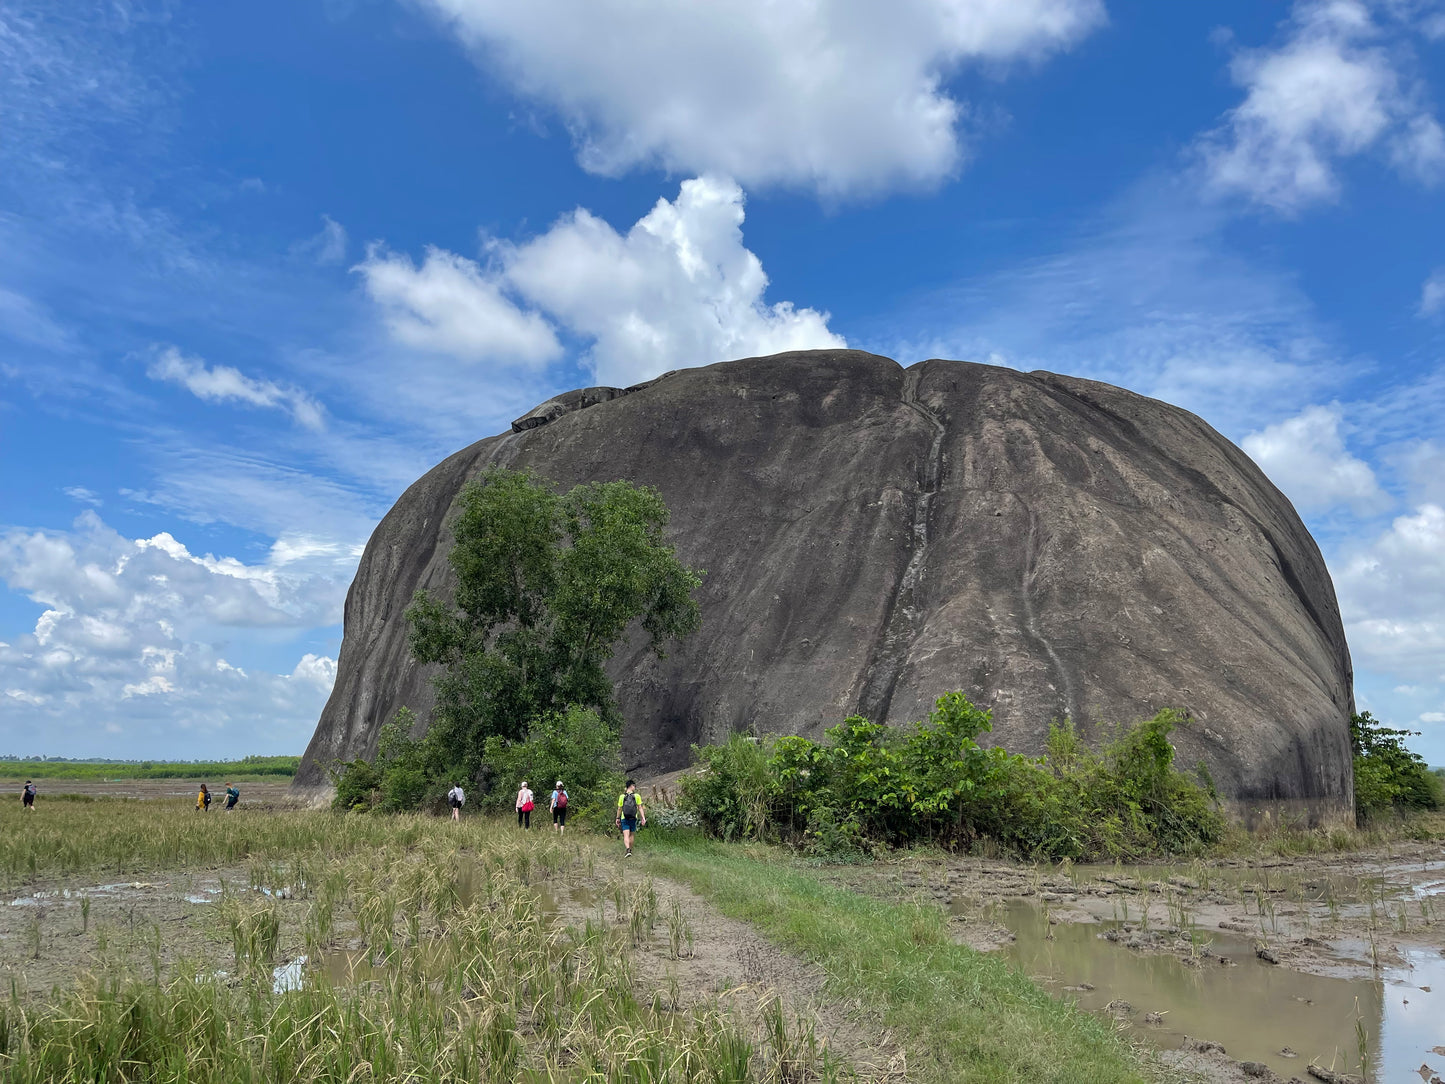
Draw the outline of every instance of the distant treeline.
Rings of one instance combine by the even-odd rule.
[[[273,777],[284,780],[294,777],[301,758],[297,756],[249,756],[239,760],[225,761],[162,761],[28,760],[0,758],[0,777],[40,779],[57,778],[102,781],[109,780],[164,779],[233,776],[239,778]]]

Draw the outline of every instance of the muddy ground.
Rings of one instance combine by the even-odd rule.
[[[982,950],[1003,952],[1027,968],[1030,960],[1052,972],[1034,976],[1055,992],[1111,1016],[1136,1036],[1165,1031],[1169,1022],[1149,1004],[1132,1005],[1076,978],[1056,977],[1103,953],[1122,953],[1137,961],[1099,965],[1103,974],[1147,973],[1143,958],[1167,956],[1206,979],[1208,970],[1232,968],[1276,973],[1277,981],[1261,974],[1273,991],[1269,1017],[1334,1011],[1316,999],[1345,990],[1348,981],[1377,999],[1372,1011],[1388,1019],[1411,1006],[1435,1013],[1434,991],[1445,955],[1445,845],[1436,840],[1341,854],[1135,866],[1070,865],[1033,867],[1012,862],[915,855],[834,872],[836,883],[885,898],[935,902],[948,910],[955,939]],[[1164,1060],[1214,1081],[1326,1079],[1309,1073],[1308,1057],[1273,1042],[1264,1063],[1235,1061],[1208,1034],[1165,1041]],[[1410,1076],[1428,1082],[1445,1075],[1445,1014],[1438,1014],[1438,1037],[1414,1042],[1423,1061],[1410,1056]],[[1164,992],[1157,982],[1135,983],[1145,996]],[[1019,936],[1058,945],[1022,945]],[[1396,1079],[1399,1066],[1374,1078]],[[1380,1008],[1379,997],[1397,1002]]]
[[[1054,923],[1110,925],[1112,938],[1132,951],[1170,954],[1196,962],[1218,958],[1207,949],[1211,934],[1228,933],[1251,940],[1269,962],[1311,974],[1360,978],[1387,964],[1404,964],[1407,950],[1445,950],[1445,843],[1406,843],[1372,851],[1280,858],[1200,862],[1184,865],[1072,865],[1034,867],[1006,861],[914,857],[841,870],[835,879],[858,890],[898,898],[930,898],[949,908],[957,939],[983,950],[995,949],[1014,936],[1000,918],[1002,905],[1011,900],[1033,900]]]

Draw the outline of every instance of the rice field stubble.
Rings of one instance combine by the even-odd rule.
[[[0,861],[11,895],[0,915],[0,960],[10,980],[9,1001],[0,1008],[0,1080],[307,1081],[393,1080],[800,1081],[853,1079],[853,1068],[829,1049],[796,990],[753,986],[721,973],[691,974],[709,927],[694,901],[676,898],[596,837],[517,833],[503,822],[369,817],[293,812],[227,819],[194,815],[178,802],[85,804],[32,817],[4,816]],[[95,883],[122,870],[135,881]]]

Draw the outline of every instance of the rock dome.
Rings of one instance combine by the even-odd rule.
[[[1088,738],[1170,706],[1189,713],[1174,737],[1181,764],[1207,763],[1222,793],[1246,804],[1283,801],[1337,814],[1351,808],[1351,665],[1333,588],[1318,548],[1288,501],[1239,449],[1190,412],[1109,385],[1052,374],[934,359],[908,367],[862,351],[795,352],[678,371],[632,389],[588,388],[562,395],[441,463],[410,487],[373,532],[347,599],[338,677],[297,776],[298,786],[323,784],[328,763],[374,752],[379,728],[404,704],[426,719],[432,702],[429,673],[409,658],[404,612],[417,588],[450,594],[447,513],[464,482],[491,464],[528,469],[561,485],[623,478],[659,488],[672,511],[672,533],[682,560],[707,572],[701,591],[702,630],[657,661],[637,641],[622,645],[610,665],[625,719],[624,756],[632,769],[663,771],[687,764],[690,745],[742,729],[815,735],[854,711],[894,724],[923,717],[938,693],[957,688],[995,713],[992,740],[1014,751],[1041,753],[1050,722],[1071,716]]]

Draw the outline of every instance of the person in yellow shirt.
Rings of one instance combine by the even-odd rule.
[[[630,857],[632,853],[633,837],[638,828],[646,825],[645,811],[640,795],[636,793],[635,780],[627,779],[624,792],[618,798],[616,824],[621,829],[626,850],[626,856]]]

